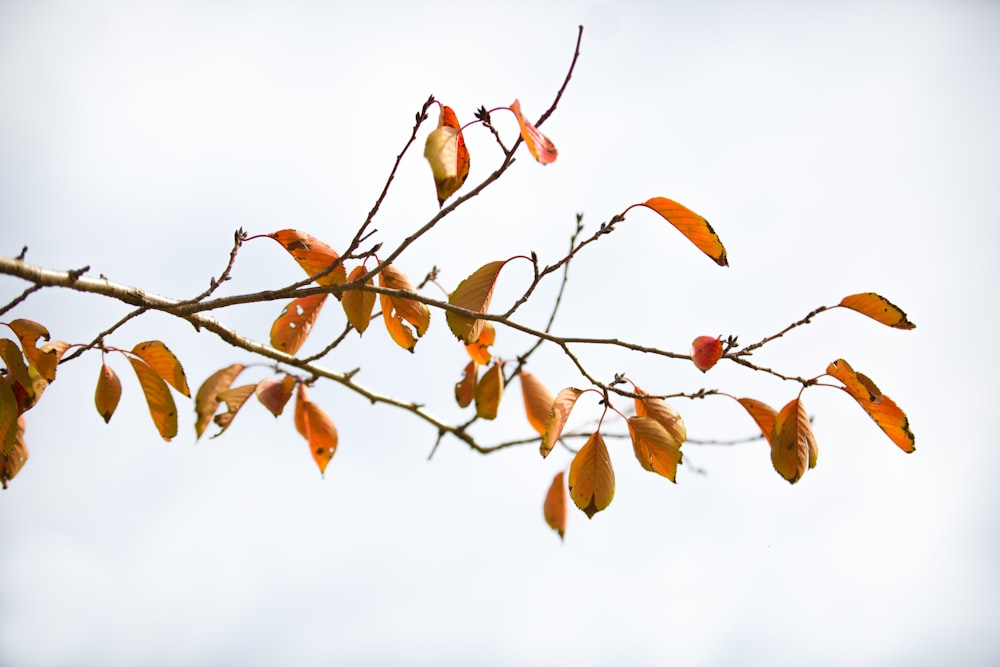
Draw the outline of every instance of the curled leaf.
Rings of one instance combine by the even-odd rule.
[[[725,249],[715,231],[706,219],[680,204],[672,200],[661,197],[654,197],[639,205],[645,206],[656,212],[676,228],[699,249],[721,266],[728,266],[728,262]]]
[[[17,409],[15,414],[22,414],[34,401],[34,382],[21,350],[11,339],[0,339],[0,356],[6,369],[6,380],[17,399]]]
[[[37,347],[38,338],[48,341],[50,337],[48,330],[42,325],[35,321],[24,319],[17,319],[7,324],[19,339],[24,356],[28,361],[30,366],[36,368],[40,376],[48,382],[55,380],[56,369],[62,353],[56,349],[48,349]]]
[[[342,305],[348,320],[353,327],[361,334],[366,330],[370,322],[377,295],[373,292],[359,290],[350,290],[343,293]],[[353,269],[347,279],[348,284],[357,280],[367,272],[362,264]],[[373,281],[370,277],[365,284],[374,285]]]
[[[568,496],[564,472],[560,471],[555,477],[546,494],[543,509],[544,518],[549,527],[558,533],[563,540],[568,520]]]
[[[762,402],[749,398],[739,398],[737,400],[746,410],[755,421],[765,440],[770,444],[775,420],[777,416],[777,411]]]
[[[140,357],[169,384],[182,394],[190,398],[190,391],[187,384],[184,371],[179,361],[167,347],[159,339],[140,343],[132,348],[132,353]]]
[[[256,384],[250,384],[228,389],[222,392],[218,396],[218,400],[225,403],[227,407],[227,411],[214,416],[214,421],[221,429],[211,437],[215,438],[221,436],[224,431],[229,427],[236,415],[252,394],[254,395],[258,385]]]
[[[912,453],[915,449],[915,436],[910,430],[907,416],[889,397],[884,395],[868,377],[861,373],[855,372],[845,360],[839,359],[828,366],[827,373],[844,384],[844,390],[855,399],[858,403],[892,441],[905,452]]]
[[[519,102],[516,98],[510,106],[518,121],[522,138],[534,158],[541,164],[549,164],[555,161],[558,155],[558,151],[549,139],[544,135],[533,125],[524,118]]]
[[[594,433],[577,453],[571,464],[569,474],[569,487],[570,495],[576,505],[590,518],[596,513],[606,508],[613,499],[615,486],[614,474],[606,446],[600,433]]]
[[[282,245],[300,265],[309,277],[324,274],[314,280],[317,284],[328,286],[346,283],[346,271],[343,264],[339,262],[341,256],[329,246],[308,234],[291,229],[284,229],[268,235]],[[335,268],[329,269],[336,264]]]
[[[176,435],[178,427],[176,406],[167,384],[159,374],[144,361],[128,355],[128,360],[132,366],[139,381],[152,419],[161,437],[168,442]]]
[[[479,313],[486,313],[489,306],[498,274],[506,262],[502,261],[495,261],[482,266],[460,283],[449,297],[449,304]],[[446,314],[446,319],[452,332],[467,345],[472,343],[478,339],[485,324],[485,320],[472,318],[449,311]]]
[[[266,378],[256,385],[256,394],[259,401],[276,417],[282,414],[284,407],[291,398],[295,385],[295,378],[286,374],[280,379],[276,377]]]
[[[526,415],[531,427],[543,437],[546,431],[546,424],[551,413],[553,404],[555,400],[545,385],[533,375],[523,370],[518,373],[521,386]]]
[[[455,386],[455,393],[456,401],[460,407],[464,408],[471,404],[476,392],[476,386],[478,378],[478,366],[477,362],[473,360],[468,363],[464,370],[462,379]]]
[[[481,418],[491,420],[496,418],[504,387],[504,380],[501,361],[497,361],[485,372],[476,385],[475,392],[476,414]]]
[[[122,390],[120,380],[113,370],[106,364],[102,364],[95,392],[95,405],[98,412],[107,424],[109,422],[119,402]]]
[[[468,175],[470,166],[470,157],[461,131],[461,127],[453,110],[447,106],[442,106],[437,128],[430,133],[426,139],[424,155],[430,164],[434,178],[439,206],[463,185]]]
[[[196,437],[200,438],[210,423],[220,404],[219,395],[230,387],[232,383],[245,367],[243,364],[233,364],[215,372],[204,381],[196,393],[195,402],[195,408],[197,417],[195,425]]]
[[[546,420],[544,432],[540,448],[541,456],[546,457],[550,453],[555,443],[560,437],[570,414],[575,404],[583,390],[570,387],[561,390],[552,403],[549,415]]]
[[[681,443],[658,421],[652,417],[642,416],[629,417],[627,424],[635,455],[641,466],[646,470],[657,473],[676,483],[676,470],[682,459],[680,448]]]
[[[328,294],[318,294],[295,299],[283,308],[281,315],[274,321],[270,331],[270,339],[272,347],[293,356],[297,353],[308,337]]]
[[[430,312],[426,305],[418,301],[405,297],[380,294],[380,301],[384,320],[388,331],[395,342],[402,347],[412,352],[419,337],[423,336],[429,326]],[[413,292],[413,287],[406,275],[391,265],[387,265],[379,274],[379,282],[381,287]],[[407,327],[405,323],[412,325],[414,329]]]
[[[799,480],[808,468],[814,468],[818,457],[818,448],[810,425],[808,416],[800,399],[796,398],[785,405],[776,417],[770,438],[772,463],[776,471],[785,479],[793,484]]]
[[[863,314],[887,326],[902,329],[913,329],[916,325],[909,321],[905,312],[885,298],[875,293],[861,293],[844,297],[839,305]]]

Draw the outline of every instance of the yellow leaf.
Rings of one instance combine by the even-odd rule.
[[[504,379],[502,371],[502,362],[498,361],[485,372],[476,386],[475,392],[476,414],[481,418],[491,420],[496,418],[504,387]]]
[[[765,440],[770,444],[771,436],[775,420],[777,416],[777,411],[762,402],[749,398],[739,398],[737,400],[746,410],[755,421]]]
[[[650,417],[659,423],[667,432],[678,448],[686,439],[686,428],[682,418],[673,408],[662,399],[649,397],[639,388],[635,386],[635,393],[643,395],[635,400],[636,416]]]
[[[607,449],[600,433],[594,433],[577,453],[571,464],[569,474],[569,493],[575,504],[590,518],[596,513],[606,508],[613,499],[615,483],[614,474]]]
[[[107,424],[109,422],[119,402],[122,390],[120,380],[113,370],[106,364],[102,364],[95,392],[95,405],[98,412]]]
[[[422,303],[409,298],[380,294],[380,301],[384,320],[388,331],[395,342],[402,347],[412,352],[419,337],[423,336],[429,326],[430,316],[429,309]],[[388,264],[379,274],[379,283],[382,287],[412,292],[415,291],[405,274]],[[411,324],[415,330],[410,329],[404,322]]]
[[[661,197],[654,197],[641,204],[653,210],[669,222],[699,249],[721,266],[728,266],[728,262],[725,249],[714,230],[706,219],[680,204],[672,200]]]
[[[308,337],[321,309],[327,298],[327,294],[318,294],[295,299],[284,308],[281,314],[274,322],[270,331],[270,340],[272,347],[293,356],[297,353]]]
[[[800,399],[796,398],[785,405],[776,417],[770,438],[772,463],[776,471],[785,479],[793,484],[799,480],[807,469],[815,466],[819,454],[808,416]]]
[[[6,490],[8,482],[14,478],[22,468],[28,459],[28,449],[24,439],[25,424],[24,415],[17,417],[13,444],[9,452],[0,451],[0,485]]]
[[[282,414],[285,406],[291,397],[295,386],[295,378],[287,374],[280,378],[274,377],[264,379],[256,385],[256,394],[259,401],[276,417]]]
[[[467,352],[473,361],[481,365],[487,365],[490,361],[492,357],[488,348],[494,344],[496,335],[495,329],[490,321],[484,321],[484,325],[481,332],[475,342],[465,346]]]
[[[131,351],[142,359],[169,384],[182,394],[190,398],[190,393],[183,368],[178,360],[162,341],[154,340],[137,344]]]
[[[442,106],[437,128],[430,133],[426,139],[424,155],[430,164],[434,178],[439,206],[463,185],[468,175],[470,166],[470,157],[461,131],[461,127],[453,110],[447,106]]]
[[[583,391],[571,387],[561,390],[552,403],[549,415],[546,420],[540,451],[543,457],[547,457],[556,442],[560,437],[570,414],[576,402]]]
[[[486,313],[490,303],[498,273],[506,262],[502,261],[494,261],[483,266],[462,281],[449,297],[449,304],[468,310],[481,313]],[[478,339],[486,321],[469,317],[448,311],[445,316],[452,332],[467,345],[472,343]]]
[[[907,415],[888,397],[881,393],[872,381],[863,374],[855,372],[845,360],[839,359],[827,367],[827,374],[839,380],[845,385],[844,390],[856,400],[866,412],[896,445],[905,452],[912,453],[915,449],[915,438],[909,427]]]
[[[533,375],[522,370],[519,375],[526,415],[529,422],[539,435],[544,436],[546,431],[546,424],[551,413],[553,404],[555,400],[547,388]]]
[[[549,164],[556,160],[558,152],[550,140],[533,125],[524,119],[519,102],[516,98],[509,108],[514,112],[519,124],[521,136],[533,157],[541,164]]]
[[[568,496],[565,479],[565,473],[560,471],[555,477],[547,492],[543,507],[544,518],[549,527],[558,532],[561,540],[564,536],[568,520]]]
[[[267,235],[281,244],[300,265],[308,276],[312,277],[328,271],[341,257],[329,246],[310,235],[291,229],[285,229]],[[332,270],[314,281],[320,285],[328,286],[346,283],[346,270],[341,262]]]
[[[161,376],[144,361],[140,359],[128,356],[128,360],[132,366],[141,385],[151,417],[162,438],[167,441],[176,436],[178,427],[176,407],[168,386]]]
[[[218,396],[218,400],[225,403],[227,407],[226,412],[215,415],[214,420],[215,424],[221,429],[211,437],[216,439],[229,427],[236,415],[252,394],[253,396],[257,388],[257,384],[249,384],[238,387],[228,389],[222,392]]]
[[[350,290],[343,293],[342,305],[348,320],[357,331],[362,335],[369,325],[376,299],[376,293],[360,290]],[[362,264],[353,269],[348,277],[347,282],[354,282],[367,272]],[[373,286],[373,281],[370,277],[364,284]]]
[[[455,393],[456,401],[460,407],[464,408],[470,405],[475,395],[478,376],[478,366],[477,362],[473,360],[468,363],[464,370],[463,376],[462,380],[455,385]]]
[[[212,419],[220,404],[219,395],[230,387],[232,383],[245,367],[243,364],[234,364],[215,372],[204,381],[196,393],[195,402],[195,408],[197,416],[195,426],[197,439],[201,437]]]
[[[627,424],[635,455],[641,466],[646,470],[657,473],[676,483],[676,469],[682,458],[680,447],[681,443],[660,423],[651,417],[643,416],[629,417]]]
[[[861,293],[845,297],[838,305],[854,310],[888,326],[901,329],[913,329],[916,325],[909,321],[905,313],[897,306],[878,294],[872,293]]]

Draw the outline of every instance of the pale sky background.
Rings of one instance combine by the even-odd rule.
[[[110,357],[126,388],[119,411],[106,427],[92,406],[100,355],[71,362],[27,418],[31,460],[0,499],[0,666],[319,665],[994,665],[1000,662],[1000,504],[996,488],[996,262],[1000,152],[1000,6],[990,2],[888,3],[479,3],[0,2],[0,253],[62,270],[90,265],[92,274],[178,298],[192,297],[222,270],[237,226],[259,234],[294,226],[342,248],[373,203],[422,103],[432,92],[468,122],[479,105],[505,106],[517,96],[531,119],[548,107],[570,62],[578,23],[586,26],[580,62],[558,111],[542,128],[561,150],[558,162],[543,168],[523,154],[506,178],[443,223],[398,263],[417,281],[435,264],[449,288],[485,262],[535,250],[544,262],[559,258],[579,210],[591,230],[630,204],[658,195],[674,198],[709,218],[728,249],[731,268],[719,269],[652,213],[634,210],[616,232],[579,257],[556,329],[561,334],[613,336],[683,352],[698,334],[735,334],[748,343],[848,294],[876,290],[904,308],[919,328],[898,332],[846,311],[830,312],[761,352],[759,362],[794,374],[815,375],[840,356],[871,376],[910,416],[918,452],[905,456],[844,394],[818,388],[805,393],[820,448],[819,466],[791,487],[774,472],[762,443],[725,447],[688,445],[676,486],[639,468],[626,441],[609,440],[617,477],[615,501],[591,521],[574,509],[564,544],[544,525],[540,507],[549,482],[571,459],[563,449],[542,460],[533,446],[483,457],[450,439],[426,462],[436,434],[408,415],[370,405],[328,384],[311,392],[339,426],[341,446],[322,480],[288,415],[276,421],[250,404],[222,438],[193,443],[193,410],[180,396],[181,434],[169,445],[158,438],[125,360]],[[358,380],[459,420],[451,393],[465,360],[439,316],[413,356],[394,346],[379,323],[324,361],[336,372],[362,367]],[[703,376],[687,364],[580,349],[591,371],[606,379],[620,370],[657,393],[715,387],[782,406],[796,388],[725,364]],[[185,325],[153,314],[124,328],[108,342],[123,347],[161,337],[180,358],[194,387],[215,369],[249,357]],[[420,154],[429,124],[404,162],[375,226],[389,248],[437,211],[429,169]],[[127,310],[99,299],[50,290],[32,297],[10,315],[40,320],[60,339],[85,343]],[[245,246],[225,294],[285,285],[301,276],[278,245],[259,241]],[[753,422],[731,401],[675,401],[693,439],[752,435]],[[497,423],[476,425],[484,443],[530,434],[516,384],[509,388]],[[543,348],[530,367],[553,391],[582,381],[559,352]],[[281,304],[217,314],[250,337],[264,341]],[[473,185],[500,160],[487,131],[469,129]],[[343,315],[328,305],[306,351],[340,331]],[[504,303],[528,278],[523,266],[504,275],[495,303]],[[540,325],[551,303],[554,281],[521,316]],[[514,358],[528,343],[501,330],[496,352]],[[599,416],[593,400],[580,402],[575,426]],[[22,292],[23,282],[2,279],[0,303]],[[498,113],[498,128],[513,139],[516,125]]]

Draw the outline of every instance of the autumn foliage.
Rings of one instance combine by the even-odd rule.
[[[178,436],[181,414],[196,438],[222,436],[247,405],[256,404],[277,417],[292,412],[290,428],[301,437],[321,474],[330,466],[340,444],[333,416],[309,392],[316,383],[329,380],[374,402],[392,406],[429,427],[439,442],[450,437],[483,454],[525,443],[539,448],[539,459],[562,459],[543,500],[543,520],[562,537],[566,532],[570,501],[590,519],[611,505],[616,491],[608,434],[628,441],[637,466],[676,484],[688,435],[677,401],[706,397],[738,402],[746,413],[748,428],[767,444],[773,469],[793,485],[818,464],[819,448],[803,395],[817,391],[840,391],[858,405],[902,452],[914,452],[914,437],[906,415],[874,382],[843,359],[819,360],[812,376],[788,376],[754,363],[754,352],[830,309],[847,309],[893,329],[915,328],[902,309],[876,293],[850,294],[834,305],[821,306],[773,335],[744,346],[735,336],[697,335],[689,351],[673,352],[618,340],[585,342],[619,346],[693,365],[706,374],[726,362],[791,384],[785,404],[775,408],[758,399],[714,389],[680,392],[669,386],[640,389],[624,372],[608,379],[592,376],[586,366],[548,326],[519,320],[515,313],[543,281],[562,277],[561,297],[573,258],[634,217],[645,216],[671,225],[684,241],[722,268],[730,262],[719,234],[706,218],[672,199],[658,195],[626,206],[588,234],[579,215],[567,255],[544,261],[526,247],[523,256],[482,258],[479,268],[452,286],[440,286],[434,274],[415,286],[405,251],[416,238],[430,234],[440,221],[503,176],[514,164],[514,156],[528,155],[524,169],[558,168],[558,148],[539,128],[553,113],[578,59],[580,44],[554,102],[536,122],[530,122],[517,98],[508,106],[458,111],[430,97],[416,115],[415,125],[370,215],[359,225],[353,238],[330,236],[324,241],[302,230],[288,229],[252,234],[238,229],[225,271],[203,293],[184,300],[161,299],[76,272],[46,271],[19,258],[0,258],[0,272],[27,281],[32,287],[0,310],[4,317],[41,286],[56,286],[120,300],[138,311],[102,331],[97,324],[93,341],[54,341],[43,323],[12,317],[1,322],[10,334],[0,339],[4,369],[0,386],[0,480],[5,488],[27,462],[26,417],[56,377],[59,366],[79,358],[92,359],[94,370],[93,404],[100,419],[108,423],[124,403],[120,373],[131,370],[156,432],[167,442]],[[364,344],[418,354],[422,337],[437,334],[453,338],[456,351],[454,397],[469,419],[455,424],[440,420],[420,404],[358,384],[352,374],[334,373],[318,363],[348,336],[363,336]],[[229,342],[246,355],[216,368],[202,369],[193,401],[183,364],[160,339],[115,348],[110,341],[128,337],[118,330],[132,317],[154,310],[182,319]],[[421,136],[430,173],[428,187],[429,220],[393,250],[383,249],[371,224],[400,164]],[[293,262],[302,268],[302,281],[266,292],[220,297],[215,291],[227,281],[243,244],[277,242],[274,262]],[[279,299],[267,344],[256,342],[204,315],[223,307]],[[512,382],[519,385],[527,434],[487,446],[469,427],[496,418]],[[493,308],[493,294],[513,263],[531,266],[533,277],[518,300],[506,312]],[[465,139],[470,132],[491,133],[497,145],[494,153],[476,156],[494,169],[481,183],[468,187],[471,159]],[[568,361],[564,377],[540,378],[529,372],[531,355],[543,344],[562,348]],[[344,332],[317,355],[299,356],[320,317],[340,322]],[[530,335],[535,344],[519,353],[505,347],[504,334],[511,328]],[[267,374],[247,373],[256,360],[267,360]],[[436,125],[427,131],[423,125],[436,110]],[[345,436],[345,448],[357,444]]]

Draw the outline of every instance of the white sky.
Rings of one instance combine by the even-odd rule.
[[[27,421],[31,461],[0,500],[0,665],[636,664],[721,665],[988,665],[1000,661],[1000,511],[996,491],[994,293],[1000,108],[1000,10],[992,3],[514,3],[500,4],[0,2],[0,252],[60,270],[90,265],[94,274],[179,298],[192,296],[222,270],[237,226],[257,234],[295,226],[340,248],[368,212],[427,95],[433,93],[467,121],[479,105],[506,106],[517,96],[532,119],[548,106],[569,64],[578,23],[586,27],[580,63],[558,111],[543,128],[561,150],[558,162],[544,169],[523,155],[507,178],[448,220],[399,263],[416,280],[435,264],[449,287],[486,262],[536,250],[544,262],[559,257],[579,210],[591,228],[631,204],[657,195],[674,198],[708,217],[728,248],[731,268],[719,269],[652,214],[634,210],[620,229],[578,259],[557,332],[614,336],[684,352],[697,334],[735,334],[748,343],[852,292],[878,291],[906,309],[918,329],[894,331],[847,312],[830,312],[761,353],[759,361],[794,374],[815,375],[840,356],[870,376],[909,413],[919,451],[902,455],[849,399],[831,390],[806,392],[820,448],[819,466],[793,487],[778,478],[759,443],[729,448],[690,445],[676,486],[638,468],[625,441],[610,441],[618,486],[613,505],[590,521],[574,510],[564,544],[543,523],[540,507],[548,482],[571,458],[562,450],[542,461],[533,447],[481,457],[449,439],[425,462],[436,435],[413,419],[322,385],[311,392],[338,424],[342,445],[322,480],[288,417],[276,421],[251,404],[222,438],[193,444],[193,415],[182,402],[181,435],[168,445],[159,440],[124,360],[111,358],[126,387],[118,415],[105,427],[91,405],[99,354],[70,363]],[[393,346],[379,324],[326,360],[333,371],[362,367],[359,380],[458,419],[450,394],[465,361],[439,316],[413,356]],[[781,406],[795,388],[722,365],[704,376],[685,365],[583,349],[590,369],[604,378],[623,370],[651,392],[719,388]],[[150,315],[112,337],[117,346],[160,337],[177,353],[195,386],[215,369],[248,358],[183,324]],[[436,212],[431,176],[418,144],[405,161],[375,226],[389,248]],[[49,291],[34,296],[13,314],[42,321],[58,339],[85,342],[127,311],[94,298]],[[254,242],[240,255],[230,293],[290,283],[299,271],[275,244]],[[754,426],[734,403],[676,401],[694,438],[748,436]],[[476,426],[485,443],[528,434],[517,385],[510,387],[497,424]],[[223,321],[262,341],[281,305],[218,314]],[[581,381],[559,353],[548,349],[531,366],[553,391]],[[470,129],[471,185],[499,160],[486,131]],[[340,330],[342,319],[333,306],[319,318],[311,350]],[[554,283],[521,315],[543,323]],[[495,302],[516,292],[524,268],[506,273]],[[503,331],[496,351],[513,358],[526,343]],[[25,285],[0,280],[0,303],[10,301]],[[595,402],[581,401],[577,424],[598,416]],[[497,116],[509,138],[516,126]]]

